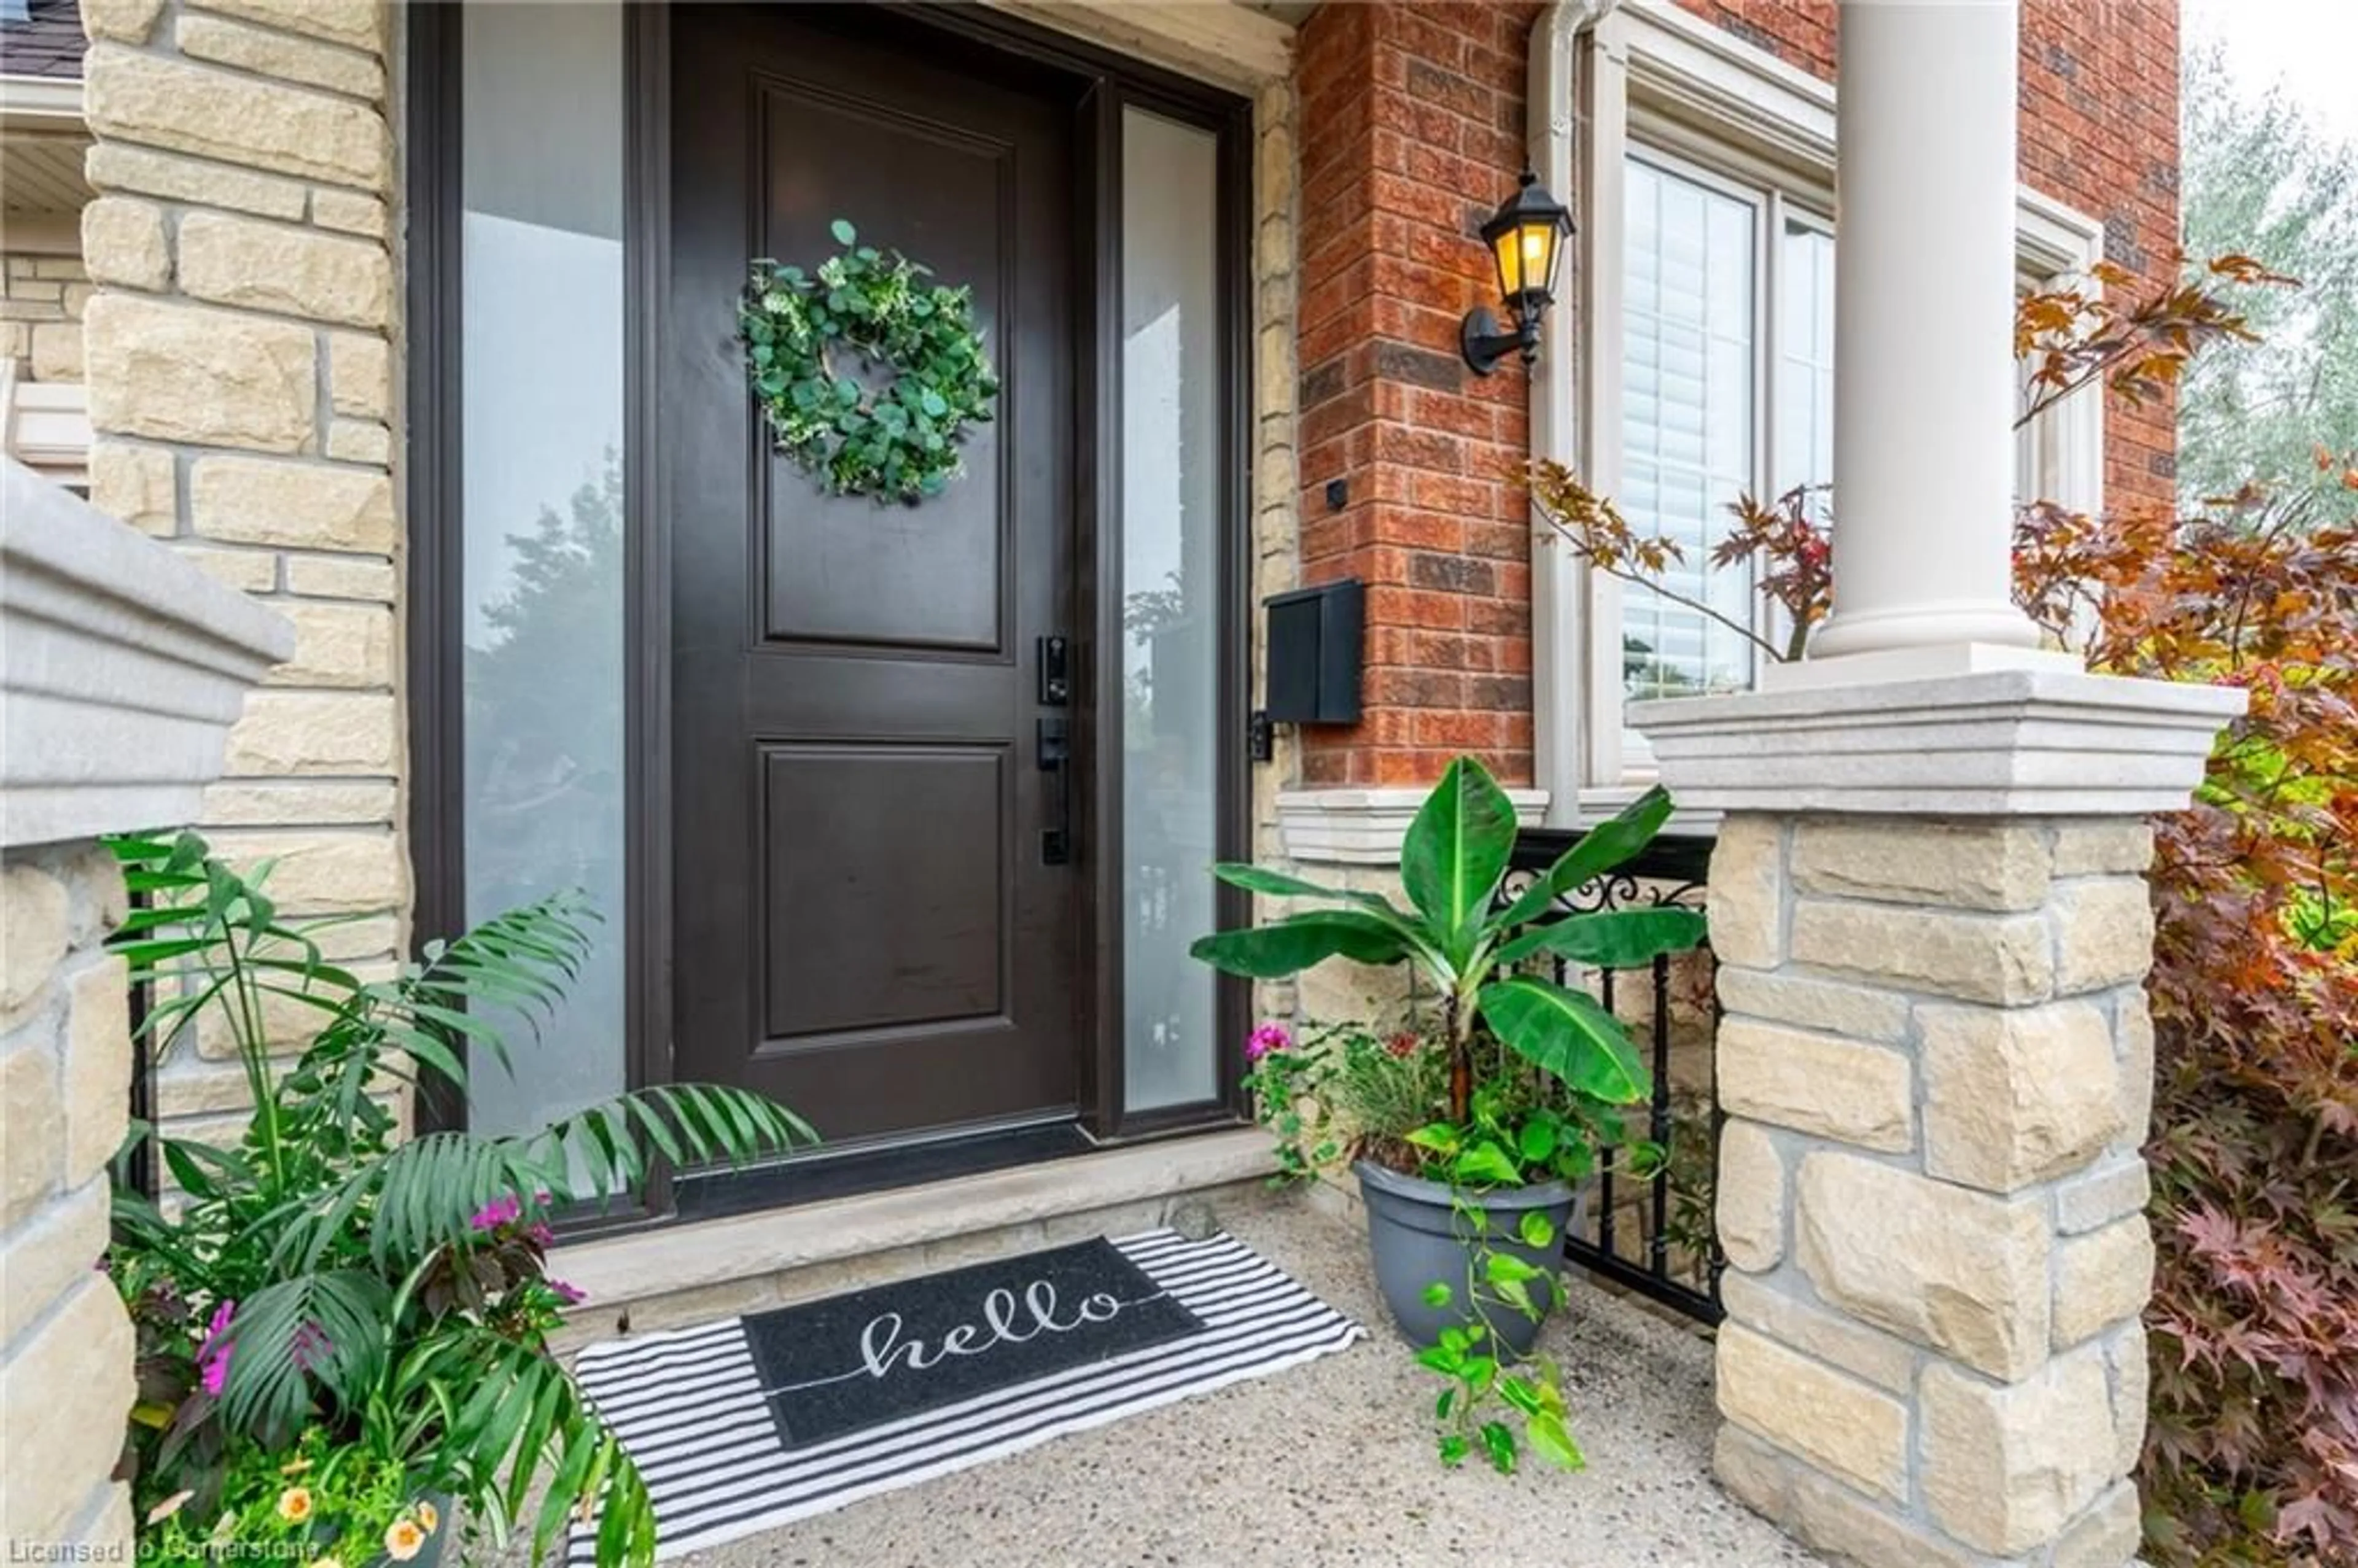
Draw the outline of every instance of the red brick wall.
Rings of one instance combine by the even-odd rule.
[[[1297,70],[1302,168],[1300,366],[1303,579],[1310,583],[1357,575],[1368,584],[1365,722],[1349,731],[1310,731],[1303,746],[1303,783],[1317,785],[1428,783],[1460,751],[1478,754],[1507,782],[1531,778],[1530,535],[1524,504],[1503,481],[1527,455],[1526,393],[1520,365],[1486,378],[1466,372],[1456,350],[1460,318],[1472,306],[1495,300],[1497,284],[1475,231],[1511,189],[1521,163],[1526,41],[1537,4],[1412,4],[1376,0],[1324,5],[1302,29]],[[1335,481],[1347,491],[1339,509],[1326,496]]]
[[[1428,783],[1456,752],[1477,753],[1510,784],[1531,779],[1529,528],[1522,501],[1506,480],[1527,456],[1526,380],[1512,362],[1487,379],[1466,373],[1455,351],[1459,319],[1471,305],[1494,302],[1495,283],[1475,230],[1509,189],[1522,163],[1526,52],[1534,1],[1328,0],[1301,29],[1297,64],[1302,205],[1299,333],[1303,577],[1308,583],[1357,575],[1369,585],[1366,719],[1356,729],[1305,736],[1302,782],[1308,786]],[[2177,239],[2177,0],[2027,0],[2023,23],[2021,163],[2025,182],[2105,222],[2107,256],[2147,279],[2168,271]],[[1833,76],[1836,8],[1831,0],[1681,0],[1691,10],[1823,78]],[[2172,409],[2106,410],[2106,487],[2110,504],[2168,503],[2172,492]],[[1329,483],[1340,481],[1344,504],[1330,504]]]

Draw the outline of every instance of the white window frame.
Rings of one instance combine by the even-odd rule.
[[[1602,495],[1620,488],[1625,162],[1632,151],[1765,192],[1758,245],[1774,245],[1784,208],[1822,222],[1834,211],[1834,87],[1664,0],[1594,4],[1586,25],[1541,38],[1531,58],[1530,158],[1549,189],[1570,192],[1578,230],[1565,308],[1549,314],[1531,404],[1531,453],[1564,462]],[[1622,712],[1621,583],[1546,541],[1543,523],[1533,569],[1536,782],[1548,792],[1550,824],[1574,826],[1610,813],[1651,782],[1651,761],[1626,747]],[[2068,398],[2025,432],[2040,494],[2082,511],[2101,508],[2104,463],[2102,397],[2091,390]],[[2027,187],[2017,187],[2017,274],[2026,288],[2083,274],[2102,254],[2102,223]],[[1773,307],[1760,316],[1755,440],[1766,442],[1777,326]],[[1755,287],[1765,296],[1771,274],[1762,267]],[[1773,452],[1759,445],[1758,464],[1773,464]]]

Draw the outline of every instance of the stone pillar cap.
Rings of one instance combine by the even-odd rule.
[[[84,838],[108,832],[178,827],[200,815],[202,787],[221,773],[229,727],[239,718],[247,688],[295,651],[295,633],[288,620],[209,576],[192,563],[12,460],[0,463],[0,843],[15,847]]]
[[[1920,816],[2140,816],[2183,808],[2201,779],[2217,732],[2246,708],[2241,688],[2099,676],[2066,666],[1993,669],[1927,678],[1647,701],[1630,704],[1628,721],[1648,737],[1664,783],[1681,807],[1736,812],[1815,812]]]

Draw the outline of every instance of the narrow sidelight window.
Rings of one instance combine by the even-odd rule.
[[[623,522],[623,9],[607,4],[467,6],[463,16],[462,335],[464,913],[470,923],[562,888],[582,889],[600,918],[594,950],[559,1016],[535,1031],[516,1026],[514,1077],[477,1048],[470,1077],[470,1123],[481,1131],[526,1130],[625,1086]]]
[[[1186,956],[1190,940],[1216,925],[1210,864],[1217,858],[1221,564],[1218,139],[1213,133],[1132,106],[1122,114],[1120,292],[1122,719],[1124,1079],[1128,1111],[1211,1100],[1218,1092],[1214,973]]]

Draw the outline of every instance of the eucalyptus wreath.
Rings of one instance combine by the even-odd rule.
[[[763,406],[778,449],[793,457],[832,492],[914,503],[939,493],[963,470],[958,448],[969,423],[990,420],[1000,384],[973,318],[970,288],[930,285],[931,271],[899,254],[860,244],[854,226],[838,218],[830,231],[845,250],[811,270],[766,259],[755,261],[739,314],[752,387]]]

